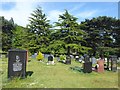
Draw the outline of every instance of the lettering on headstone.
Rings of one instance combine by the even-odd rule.
[[[13,63],[13,71],[21,71],[22,69],[22,63],[20,62],[20,58],[17,54],[16,57],[16,61],[17,62]]]

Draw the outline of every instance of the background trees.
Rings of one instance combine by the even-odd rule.
[[[46,48],[49,43],[49,39],[48,37],[50,33],[49,27],[50,29],[51,25],[49,24],[49,20],[47,20],[46,16],[43,12],[41,8],[42,7],[37,7],[35,11],[34,10],[32,14],[31,12],[31,17],[29,17],[29,20],[30,22],[28,26],[28,43],[29,47],[28,45],[30,52],[36,52],[40,50],[42,52],[46,52]]]
[[[27,29],[21,26],[16,25],[14,32],[13,30],[12,43],[12,48],[24,49],[28,49],[28,36]]]
[[[84,46],[85,47],[81,46],[85,44],[85,41],[83,37],[87,34],[85,32],[81,30],[79,24],[77,22],[77,18],[72,15],[66,10],[65,9],[65,13],[61,15],[59,15],[59,17],[58,22],[55,22],[56,26],[55,24],[56,27],[60,27],[60,29],[57,29],[56,32],[52,33],[51,38],[53,39],[50,39],[54,42],[51,44],[53,44],[59,49],[56,50],[60,51],[58,50],[61,49],[61,51],[68,51],[66,50],[69,45],[71,49],[71,53],[83,53],[87,52],[89,48],[88,48]],[[58,44],[54,44],[56,42],[57,39],[57,43],[59,39],[60,40],[59,42],[59,46]],[[66,53],[67,52],[60,52],[62,53]]]
[[[7,51],[8,49],[12,48],[12,40],[13,32],[15,28],[14,22],[12,17],[10,20],[6,20],[2,15],[0,18],[0,22],[2,22],[0,26],[1,26],[2,30],[2,35],[1,33],[2,37],[2,49],[3,51]]]
[[[30,53],[34,53],[40,51],[43,53],[51,53],[66,54],[67,52],[67,48],[68,46],[72,49],[70,50],[72,54],[76,53],[77,54],[81,54],[88,53],[93,55],[97,55],[97,53],[102,53],[106,55],[111,54],[117,54],[119,57],[120,53],[120,20],[112,17],[102,16],[90,19],[87,19],[83,22],[79,23],[77,22],[78,18],[71,15],[66,9],[64,13],[64,14],[61,15],[60,14],[57,22],[55,22],[55,26],[50,25],[50,21],[47,19],[46,14],[44,14],[40,6],[31,13],[31,17],[29,17],[29,25],[28,23],[27,27],[24,27],[14,24],[14,21],[12,17],[10,20],[6,20],[4,17],[0,17],[0,24],[2,28],[2,50],[4,51],[8,51],[8,49],[13,48],[19,48],[26,49],[30,51]],[[55,27],[60,27],[57,29],[53,28]]]
[[[91,19],[91,20],[86,19],[84,23],[83,21],[81,24],[81,29],[82,29],[86,32],[88,33],[88,37],[86,38],[87,44],[87,46],[90,46],[93,50],[93,52],[94,56],[97,52],[102,53],[105,48],[109,49],[107,48],[112,47],[116,47],[114,43],[118,43],[115,41],[115,38],[116,37],[120,37],[115,33],[115,29],[116,30],[119,28],[116,23],[118,23],[117,19],[111,17],[103,16],[99,16],[99,17]],[[114,34],[115,36],[114,38]],[[108,53],[108,50],[107,51]],[[111,50],[110,51],[111,53]]]

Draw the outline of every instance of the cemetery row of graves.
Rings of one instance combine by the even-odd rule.
[[[22,86],[29,87],[44,87],[40,86],[42,82],[49,87],[101,87],[99,86],[107,87],[117,87],[118,83],[117,79],[118,70],[118,66],[120,51],[119,44],[120,46],[119,37],[119,26],[120,20],[112,17],[102,16],[97,17],[90,19],[92,20],[87,19],[83,22],[79,23],[77,22],[77,18],[70,14],[68,10],[65,10],[64,14],[59,15],[58,22],[55,22],[55,26],[50,24],[49,20],[47,20],[47,16],[43,12],[39,6],[31,15],[29,19],[29,24],[26,28],[15,24],[12,17],[11,20],[7,20],[3,17],[0,17],[0,20],[4,21],[1,26],[2,26],[2,48],[3,52],[0,53],[0,58],[3,58],[1,62],[3,66],[2,77],[3,75],[3,87],[18,87]],[[95,85],[90,84],[89,80],[95,82]],[[33,72],[30,77],[27,77],[28,73],[30,73]],[[2,56],[3,53],[6,57],[4,58]],[[55,27],[60,27],[59,29],[55,29]],[[23,81],[28,79],[32,81]],[[49,85],[49,79],[52,82]],[[109,82],[108,86],[105,84]],[[18,80],[14,80],[15,77]],[[18,78],[24,78],[21,80]],[[35,84],[31,83],[35,81]],[[13,84],[18,83],[14,86]],[[68,81],[69,82],[65,82],[65,80]],[[88,83],[83,81],[88,81]],[[23,82],[24,84],[19,83]],[[40,19],[36,18],[39,17]]]
[[[91,73],[92,71],[103,72],[104,72],[104,69],[107,70],[115,72],[117,71],[117,67],[118,57],[114,55],[112,55],[105,59],[102,55],[100,56],[98,60],[93,56],[91,57],[88,56],[90,55],[85,54],[82,56],[81,57],[77,55],[74,56],[70,54],[70,50],[68,50],[68,54],[66,55],[59,55],[61,56],[57,57],[57,61],[65,64],[70,64],[72,63],[72,59],[75,59],[75,61],[83,64],[82,68],[76,67],[70,69],[78,69],[79,71],[83,71],[85,73]],[[26,64],[28,61],[28,51],[20,50],[9,50],[8,59],[8,78],[15,76],[21,76],[25,78],[26,74]],[[54,59],[54,55],[50,54],[47,56],[48,60],[47,65],[53,65],[55,64]],[[37,60],[42,62],[43,59],[45,55],[44,55],[40,52],[34,54],[36,54],[35,58],[37,59]]]
[[[43,77],[47,77],[46,76],[47,72],[50,74],[49,80],[51,76],[52,80],[51,84],[54,83],[55,83],[54,78],[54,76],[55,78],[57,73],[62,72],[62,70],[65,71],[65,72],[57,78],[61,78],[64,81],[62,77],[64,77],[64,73],[69,73],[68,74],[71,72],[71,78],[73,74],[74,78],[75,77],[74,72],[80,73],[78,74],[80,75],[76,75],[79,79],[83,77],[84,77],[85,75],[86,79],[92,77],[96,77],[95,81],[96,80],[99,78],[103,78],[103,76],[105,80],[105,77],[107,81],[105,82],[110,83],[114,83],[112,86],[116,88],[118,84],[117,85],[118,81],[117,82],[118,78],[117,67],[118,58],[115,56],[110,56],[106,61],[105,59],[103,64],[103,61],[99,63],[96,63],[100,60],[98,58],[98,60],[94,57],[90,57],[90,56],[86,54],[82,56],[74,56],[70,54],[71,55],[61,55],[58,57],[54,57],[54,55],[50,54],[43,54],[40,52],[36,53],[30,57],[28,57],[28,52],[25,50],[10,50],[7,57],[8,59],[8,64],[7,62],[8,67],[6,69],[7,74],[4,74],[8,76],[5,77],[4,75],[4,78],[7,82],[8,79],[9,83],[5,85],[4,85],[6,82],[5,83],[3,79],[3,83],[4,87],[10,87],[9,84],[13,87],[15,87],[11,84],[13,84],[13,82],[16,82],[16,79],[14,80],[14,78],[23,78],[22,80],[26,80],[27,78],[32,79],[32,76],[34,76],[36,71],[37,74],[39,71],[40,75],[39,75],[35,78],[37,81],[38,77],[39,79],[43,79]],[[42,67],[47,68],[52,68],[54,72],[51,71],[51,73],[48,71],[45,71],[40,72]],[[30,64],[34,64],[32,63],[36,63],[38,64],[40,63],[39,67],[33,66],[30,68]],[[77,87],[81,88],[82,87],[81,85],[73,86],[73,87]],[[80,84],[81,82],[81,80],[78,81],[76,78],[74,79]],[[29,77],[27,76],[28,72],[30,74],[31,72],[31,77]],[[57,82],[55,87],[58,87],[59,84]],[[56,69],[55,71],[55,68],[57,68],[59,67],[60,70],[60,71]],[[112,76],[110,80],[110,75],[107,76],[105,75],[109,74]],[[86,87],[93,87],[92,85],[90,86],[84,86]],[[101,83],[100,84],[104,81],[101,81],[97,83]],[[59,88],[65,87],[67,86],[62,86]],[[33,69],[33,67],[36,67],[36,69]],[[17,82],[21,82],[21,80],[17,81]],[[97,87],[100,87],[99,84]],[[95,67],[97,64],[97,68]],[[66,76],[66,78],[68,77],[70,76]],[[48,79],[44,79],[45,81]],[[112,82],[111,80],[112,78],[113,80]],[[101,68],[98,70],[96,69]],[[46,73],[46,74],[42,74],[43,73],[45,73]],[[42,77],[41,78],[41,73],[42,75]],[[72,84],[71,86],[68,87],[72,87]],[[66,67],[67,69],[67,71],[66,71]],[[104,70],[104,71],[102,70],[103,68]],[[29,71],[33,70],[32,71],[32,72]],[[70,78],[69,78],[70,80],[72,79]],[[18,87],[20,87],[19,84]],[[50,87],[48,86],[47,86],[48,88]],[[61,68],[62,66],[62,69],[60,69]],[[67,72],[68,71],[71,71],[69,72]],[[28,69],[29,67],[30,69]],[[82,77],[81,76],[82,73]],[[24,87],[26,87],[25,85]],[[38,87],[40,87],[39,85]],[[55,86],[51,86],[53,87]],[[95,87],[97,86],[93,86]],[[87,74],[87,77],[86,76]],[[94,76],[91,76],[92,75]]]

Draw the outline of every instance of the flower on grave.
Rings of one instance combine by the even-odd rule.
[[[37,56],[36,57],[37,60],[39,61],[43,59],[44,58],[43,54],[39,51]]]

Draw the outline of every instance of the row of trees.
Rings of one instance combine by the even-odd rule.
[[[50,24],[50,20],[48,20],[46,14],[42,11],[41,7],[38,7],[32,14],[31,12],[31,17],[29,17],[29,23],[26,28],[14,24],[14,22],[12,18],[8,21],[9,20],[4,19],[4,17],[0,17],[0,20],[2,20],[2,38],[3,36],[2,43],[2,47],[3,51],[6,51],[11,48],[18,48],[27,49],[32,53],[40,51],[44,53],[54,53],[63,54],[67,53],[67,49],[69,45],[70,49],[70,50],[72,54],[76,54],[75,53],[79,54],[90,53],[96,55],[97,55],[97,53],[105,52],[105,55],[111,54],[115,54],[120,55],[120,25],[120,20],[115,18],[104,16],[100,16],[96,18],[88,19],[87,19],[83,22],[79,23],[77,22],[78,18],[77,18],[72,15],[66,10],[65,10],[64,14],[61,15],[60,14],[57,22],[54,22],[54,26]],[[59,29],[55,29],[56,26]]]

